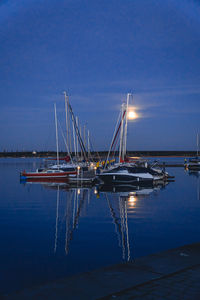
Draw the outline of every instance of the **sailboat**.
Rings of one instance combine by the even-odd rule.
[[[63,135],[63,137],[65,141],[67,151],[67,155],[65,160],[66,161],[61,164],[54,164],[49,168],[54,170],[59,169],[65,171],[71,171],[72,173],[72,178],[75,174],[79,175],[80,171],[88,171],[88,167],[90,166],[89,159],[87,156],[87,152],[85,142],[85,130],[83,134],[84,136],[84,140],[81,134],[81,128],[78,119],[74,114],[72,107],[69,101],[69,97],[65,91],[64,94],[65,100],[66,126],[66,140]],[[72,157],[72,143],[71,139],[73,133],[74,151],[74,157]],[[80,157],[78,154],[80,149]],[[89,157],[89,153],[88,151],[88,155]],[[71,118],[71,123],[70,121]]]
[[[24,171],[20,173],[20,178],[23,179],[43,180],[50,181],[54,180],[63,179],[67,180],[69,175],[72,174],[76,174],[76,171],[71,171],[63,170],[59,168],[59,159],[58,140],[57,120],[56,105],[57,104],[54,105],[55,117],[56,137],[57,158],[57,167],[55,168],[39,168],[34,172],[28,172]]]
[[[129,108],[130,99],[133,95],[128,93],[127,96],[127,102],[122,104],[120,117],[118,123],[119,123],[118,128],[116,127],[106,161],[105,168],[104,166],[104,171],[98,174],[98,178],[102,184],[113,184],[111,185],[128,184],[137,185],[144,184],[148,184],[152,185],[156,181],[167,178],[167,173],[164,171],[157,168],[153,168],[146,162],[143,164],[140,163],[140,161],[132,163],[127,156],[127,134],[128,114],[130,113]],[[118,137],[120,139],[119,152],[119,163],[110,168],[106,169],[109,156],[111,152],[116,145]]]
[[[185,163],[185,168],[189,170],[195,170],[193,171],[197,170],[196,171],[200,170],[200,164],[199,149],[199,133],[197,133],[197,152],[196,157],[189,159],[189,161]]]

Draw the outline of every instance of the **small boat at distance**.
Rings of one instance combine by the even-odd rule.
[[[197,150],[196,157],[190,158],[188,162],[186,161],[184,165],[187,170],[191,170],[196,171],[200,170],[200,164],[199,149],[199,133],[197,133]]]
[[[194,158],[189,159],[189,160],[186,164],[185,162],[185,167],[186,169],[195,171],[196,169],[196,171],[200,170],[200,158],[198,157]]]

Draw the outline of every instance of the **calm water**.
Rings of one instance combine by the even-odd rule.
[[[145,255],[185,244],[199,241],[200,231],[200,178],[194,174],[189,175],[183,168],[168,168],[169,173],[175,176],[175,181],[162,188],[141,190],[133,193],[119,193],[103,192],[97,193],[96,189],[68,189],[64,186],[42,184],[20,184],[19,173],[22,169],[31,170],[38,166],[38,160],[24,159],[0,159],[0,166],[0,238],[1,242],[0,253],[0,288],[2,293],[9,292],[60,278],[69,275],[124,261]],[[177,157],[173,161],[178,161]]]

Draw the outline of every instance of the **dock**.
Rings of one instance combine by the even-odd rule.
[[[94,180],[96,175],[94,170],[88,170],[90,171],[85,171],[76,176],[72,176],[68,178],[69,185],[87,186],[93,185]]]
[[[200,299],[200,286],[199,282],[200,278],[200,243],[195,243],[139,258],[132,261],[102,268],[97,270],[79,274],[52,282],[39,286],[25,289],[25,290],[3,296],[2,299],[9,300],[23,300],[27,299],[32,300],[40,299],[61,300],[67,299],[70,300],[87,300],[91,300],[95,299],[104,300],[118,299],[122,300],[135,299],[191,299]]]

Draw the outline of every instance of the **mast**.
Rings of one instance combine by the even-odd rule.
[[[82,129],[80,123],[79,125],[79,130],[81,139],[82,137]],[[81,147],[80,151],[81,149],[81,162],[83,159],[83,151]]]
[[[121,126],[120,137],[120,141],[119,156],[119,161],[120,163],[122,158],[123,142],[124,126],[124,119],[123,117],[125,109],[124,107],[124,103],[122,104],[121,115]]]
[[[75,132],[74,123],[72,123],[73,129],[73,133],[74,147],[74,153],[75,159],[77,157],[76,150],[76,141]]]
[[[69,110],[71,117],[74,127],[77,139],[77,144],[79,143],[81,149],[82,149],[84,157],[84,158],[87,162],[86,149],[84,143],[81,137],[79,128],[78,127],[78,119],[76,118],[75,117],[73,112],[72,109],[71,105],[69,103]]]
[[[121,112],[120,112],[117,123],[116,124],[113,136],[110,147],[108,153],[105,163],[104,168],[105,169],[107,165],[110,154],[113,146],[118,135],[119,130],[121,125],[121,120],[119,126],[118,125],[119,121],[120,120]],[[117,125],[118,126],[118,128],[117,130]]]
[[[78,145],[78,136],[76,133],[76,144],[77,150],[76,148],[77,157],[77,161],[79,156],[78,150],[79,152]],[[78,118],[76,115],[76,128],[78,128]]]
[[[90,157],[90,134],[88,129],[88,157]]]
[[[129,98],[131,94],[128,93],[127,96],[126,112],[125,115],[126,113],[125,126],[124,139],[123,148],[123,153],[122,158],[124,161],[124,157],[125,159],[127,148],[126,150],[127,144],[127,131],[128,115],[129,99]]]
[[[67,141],[66,139],[67,146],[67,150],[69,157],[70,155],[71,149],[70,145],[71,147],[70,143],[71,145],[70,140],[70,129],[68,110],[68,106],[69,98],[65,91],[64,92],[65,101],[65,105],[66,121],[66,125]]]
[[[55,116],[55,121],[56,135],[56,143],[57,157],[57,163],[59,169],[59,159],[58,144],[58,133],[57,118],[56,107],[56,103],[54,104]]]
[[[83,141],[86,148],[86,126],[84,123],[83,130]]]
[[[197,158],[199,154],[199,133],[197,131]]]

